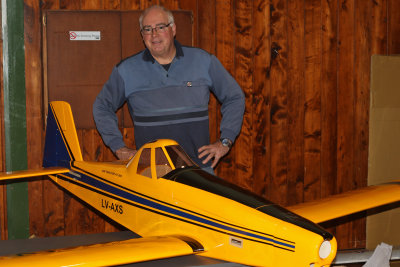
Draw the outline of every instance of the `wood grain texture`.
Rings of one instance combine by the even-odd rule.
[[[103,0],[80,0],[80,9],[83,10],[91,10],[102,9],[104,8],[103,4]]]
[[[25,1],[25,61],[27,109],[27,126],[28,158],[28,168],[37,168],[41,166],[42,152],[44,146],[43,142],[44,138],[44,113],[43,92],[41,47],[42,41],[41,30],[42,26],[41,21],[41,11],[38,1],[33,0],[31,1]],[[28,183],[29,197],[29,206],[30,212],[29,216],[30,222],[30,235],[35,236],[64,235],[64,226],[63,221],[64,215],[62,205],[50,205],[56,201],[62,199],[63,193],[54,184],[45,177],[43,179]],[[42,8],[47,9],[56,9],[60,8],[59,1],[43,1]]]
[[[177,10],[179,7],[179,2],[181,1],[177,0],[160,0],[159,3],[159,5],[161,5],[167,8],[168,9],[173,10]]]
[[[282,205],[286,205],[288,196],[287,180],[288,152],[287,148],[288,142],[288,130],[287,126],[288,122],[287,97],[288,85],[288,65],[287,26],[287,1],[271,0],[270,31],[271,53],[271,67],[270,71],[271,95],[270,125],[268,127],[270,130],[270,147],[271,159],[269,168],[271,169],[271,177],[269,183],[267,196],[274,202]]]
[[[122,9],[121,6],[121,1],[119,0],[103,0],[103,8],[106,10],[118,10]]]
[[[354,78],[355,100],[354,144],[356,148],[354,151],[355,173],[355,188],[366,186],[368,182],[363,178],[368,176],[368,165],[363,165],[362,162],[368,162],[369,125],[369,116],[370,96],[369,92],[370,84],[370,80],[371,44],[372,37],[371,30],[370,16],[373,12],[375,5],[372,1],[362,1],[358,0],[356,3],[355,46],[357,49],[355,52],[355,74]],[[366,233],[366,220],[363,218],[354,220],[352,232],[353,247],[365,247],[366,243],[365,235]]]
[[[43,115],[42,75],[41,40],[41,20],[38,2],[33,0],[25,1],[24,9],[25,45],[25,73],[26,79],[25,83],[26,87],[27,139],[27,144],[28,148],[33,147],[43,147],[43,130],[44,126]],[[43,180],[39,180],[28,183],[28,190],[33,193],[29,195],[29,209],[34,210],[38,207],[42,207],[43,197]],[[42,236],[44,227],[44,218],[42,213],[31,213],[29,217],[30,223],[30,235]],[[28,168],[33,169],[41,168],[41,163],[37,159],[42,159],[42,150],[36,149],[28,149]]]
[[[140,8],[140,0],[120,0],[120,6],[121,10],[139,10]]]
[[[235,1],[234,11],[235,9],[235,37],[236,41],[235,46],[235,69],[234,74],[246,96],[245,109],[241,132],[235,143],[235,155],[236,183],[242,187],[251,190],[253,187],[252,170],[253,164],[252,123],[253,111],[252,107],[253,101],[253,96],[252,92],[253,86],[253,79],[252,75],[253,71],[253,38],[252,17],[253,9],[252,0]]]
[[[216,15],[216,55],[228,72],[233,75],[235,67],[234,56],[235,58],[235,53],[234,14],[234,0],[217,0],[215,5]],[[221,160],[216,171],[217,175],[229,181],[235,181],[235,158],[234,158],[236,147],[234,146],[230,153]],[[219,130],[220,124],[219,124],[221,116],[219,110],[220,106],[218,103],[218,112],[216,117],[217,121],[214,123],[217,132],[216,136],[219,136],[220,131]]]
[[[322,56],[321,65],[321,114],[322,118],[321,123],[321,198],[336,193],[337,159],[336,155],[337,149],[337,93],[338,88],[337,81],[337,49],[338,43],[337,28],[338,22],[337,18],[338,10],[338,6],[336,1],[322,1],[321,10],[322,35],[321,36],[321,52]]]
[[[66,0],[42,0],[41,2],[40,0],[41,6],[40,8],[43,10],[56,9],[60,9],[60,3],[64,3],[63,4],[67,1],[70,2],[74,2],[79,0],[74,0],[70,1]],[[38,2],[37,0],[36,2]]]
[[[305,98],[305,69],[306,65],[305,60],[306,45],[305,26],[305,16],[310,15],[305,12],[305,3],[301,1],[290,1],[288,4],[288,22],[287,26],[288,46],[288,77],[287,103],[288,121],[288,163],[289,161],[287,173],[288,178],[287,185],[288,190],[287,195],[287,204],[299,203],[304,201],[304,187],[305,179],[304,175],[305,161],[304,145],[305,117],[305,108],[304,104]]]
[[[304,166],[305,170],[304,177],[304,200],[308,201],[320,198],[321,170],[321,92],[320,88],[321,84],[321,29],[320,25],[321,13],[321,3],[319,0],[305,1],[305,77],[304,100]]]
[[[270,22],[270,6],[267,0],[258,0],[253,2],[253,20],[252,24],[254,25],[253,42],[254,57],[253,58],[254,69],[253,73],[252,104],[251,106],[253,114],[252,119],[252,138],[253,174],[252,172],[253,186],[252,191],[262,196],[267,197],[268,182],[271,176],[270,171],[270,130],[265,126],[270,124],[270,103],[271,85],[269,77],[271,56],[271,45],[269,40],[270,32],[269,26]]]
[[[194,46],[200,47],[208,52],[212,54],[216,54],[216,1],[212,0],[201,0],[197,1],[191,1],[191,5],[188,5],[190,1],[185,1],[181,2],[180,8],[184,9],[195,10],[197,4],[197,12],[194,12],[193,17],[193,25],[194,29],[198,29],[193,31],[193,40]],[[213,142],[217,141],[219,139],[218,118],[219,110],[218,101],[215,96],[211,93],[209,104],[209,117],[210,137],[210,141]]]
[[[338,90],[337,85],[337,52],[338,38],[337,33],[338,19],[338,5],[337,1],[332,1],[326,0],[321,2],[321,30],[322,28],[321,38],[321,125],[321,197],[326,197],[336,193],[337,161],[337,99]],[[328,229],[334,234],[336,234],[335,226]]]
[[[371,48],[370,53],[373,54],[387,54],[388,48],[387,43],[388,45],[388,36],[387,23],[382,23],[388,21],[388,0],[379,0],[372,2],[372,7],[368,10],[372,13],[369,17],[370,21],[371,44]]]
[[[400,1],[394,0],[388,0],[388,16],[389,20],[388,25],[388,44],[387,42],[388,50],[388,54],[399,54],[400,52],[400,22],[399,24],[400,18]]]
[[[355,86],[354,82],[355,68],[354,62],[355,46],[354,48],[355,36],[354,28],[355,22],[355,5],[354,1],[349,1],[341,0],[339,7],[338,26],[339,30],[338,41],[338,48],[339,52],[338,59],[338,68],[337,72],[338,78],[337,118],[338,122],[337,137],[337,188],[337,193],[345,192],[354,188],[355,184],[354,175],[355,175],[354,154],[356,147],[352,145],[355,137],[354,125],[355,117],[355,108],[354,104],[355,96]],[[352,239],[345,239],[351,235],[353,229],[352,222],[338,225],[336,234],[338,238],[338,245],[340,248],[349,246],[352,247]]]
[[[60,9],[73,10],[79,10],[81,8],[80,4],[80,0],[60,0],[59,4],[60,8]]]
[[[160,0],[140,0],[140,9],[144,10],[145,9],[148,7],[152,6],[153,5],[160,5]]]

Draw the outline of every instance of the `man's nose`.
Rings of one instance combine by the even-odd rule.
[[[157,35],[158,35],[158,33],[157,28],[152,28],[152,33],[151,34],[152,36]]]

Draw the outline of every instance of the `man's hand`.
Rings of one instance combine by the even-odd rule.
[[[119,149],[115,151],[115,153],[119,160],[128,160],[134,156],[136,153],[138,151],[127,147],[123,147]]]
[[[209,145],[203,146],[198,149],[199,155],[198,157],[201,158],[208,156],[201,163],[205,164],[212,159],[213,159],[211,167],[214,168],[222,157],[226,155],[229,151],[229,147],[225,146],[222,145],[221,141],[218,141],[214,143]]]

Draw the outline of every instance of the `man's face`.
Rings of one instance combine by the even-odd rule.
[[[150,51],[154,58],[159,58],[168,57],[174,49],[174,37],[176,33],[176,28],[175,24],[171,24],[173,25],[168,27],[165,32],[158,32],[153,28],[152,33],[147,35],[142,33],[143,40],[146,46]],[[166,13],[159,9],[153,9],[144,17],[142,22],[143,28],[148,27],[154,28],[161,25],[168,25],[168,18]]]

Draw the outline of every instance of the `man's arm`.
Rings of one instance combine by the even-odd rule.
[[[212,56],[209,72],[213,82],[213,86],[212,90],[222,105],[221,106],[221,110],[222,118],[220,126],[221,138],[227,138],[233,142],[239,134],[241,129],[245,107],[245,97],[243,92],[239,85],[215,56]]]
[[[221,139],[227,139],[231,142],[229,146],[223,145],[221,141],[218,141],[210,145],[204,146],[199,149],[199,158],[207,157],[203,160],[203,164],[207,163],[209,160],[213,159],[212,165],[213,169],[217,164],[219,160],[229,152],[231,146],[240,132],[242,124],[245,105],[245,97],[243,91],[234,79],[226,70],[215,56],[211,56],[211,60],[209,72],[211,78],[213,82],[213,86],[212,90],[221,103],[221,108],[222,118],[220,128],[220,135]]]
[[[119,149],[125,147],[122,135],[118,127],[118,120],[116,112],[122,105],[125,101],[124,87],[124,83],[116,68],[115,67],[108,81],[107,81],[98,95],[93,105],[93,116],[98,130],[105,144],[115,153]]]

